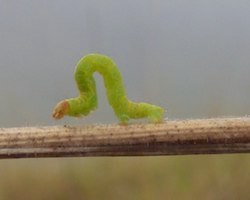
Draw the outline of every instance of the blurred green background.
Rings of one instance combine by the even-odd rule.
[[[202,118],[228,116],[244,116],[250,114],[250,55],[250,2],[242,0],[177,1],[167,0],[135,0],[119,1],[111,0],[103,1],[99,0],[85,1],[77,0],[33,1],[29,0],[17,1],[0,0],[0,127],[34,126],[71,124],[82,125],[97,123],[118,123],[107,101],[101,77],[96,75],[99,98],[99,109],[90,116],[83,119],[66,118],[60,121],[54,121],[51,117],[51,110],[59,100],[75,96],[77,92],[73,78],[74,65],[83,55],[94,52],[98,52],[111,56],[117,63],[123,76],[129,98],[138,101],[150,102],[167,108],[167,119]],[[0,200],[14,199],[61,199],[149,199],[250,199],[249,191],[250,179],[250,156],[246,154],[239,155],[223,155],[143,157],[40,159],[0,160]]]

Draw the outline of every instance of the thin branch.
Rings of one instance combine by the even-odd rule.
[[[250,118],[218,118],[216,119],[206,119],[173,121],[167,121],[157,124],[133,124],[125,126],[119,125],[98,125],[77,127],[69,126],[33,127],[9,128],[0,128],[0,158],[61,157],[92,156],[133,156],[176,155],[199,154],[245,153],[250,153]]]

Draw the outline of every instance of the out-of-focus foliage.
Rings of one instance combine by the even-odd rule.
[[[141,157],[125,158],[127,157],[111,158],[91,158],[53,159],[11,160],[1,161],[0,169],[1,173],[0,178],[0,199],[19,199],[21,200],[34,199],[40,200],[45,199],[56,199],[60,200],[73,199],[142,199],[148,200],[155,199],[203,199],[207,200],[214,199],[246,199],[249,195],[249,188],[250,178],[249,173],[250,159],[249,155],[215,155],[211,156],[199,156]]]

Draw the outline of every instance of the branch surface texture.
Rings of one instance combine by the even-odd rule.
[[[125,126],[123,125],[102,125],[80,126],[59,126],[37,127],[0,128],[0,158],[22,158],[55,157],[114,156],[144,156],[167,155],[213,154],[234,153],[250,153],[250,118],[245,117],[243,118],[225,118],[203,119],[172,121],[167,121],[157,124],[133,124]]]

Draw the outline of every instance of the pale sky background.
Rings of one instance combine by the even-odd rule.
[[[99,109],[90,116],[83,119],[76,119],[66,118],[61,121],[54,121],[51,117],[52,108],[59,100],[77,95],[73,74],[75,65],[83,55],[94,52],[98,52],[111,56],[117,63],[123,76],[129,98],[136,101],[150,102],[166,108],[168,119],[228,116],[241,116],[250,114],[250,1],[245,0],[211,0],[207,1],[189,0],[167,0],[128,0],[124,1],[110,0],[94,0],[90,1],[74,0],[37,1],[27,0],[18,1],[0,0],[0,127],[67,124],[112,123],[117,122],[112,110],[107,101],[101,77],[96,74],[99,97]]]

